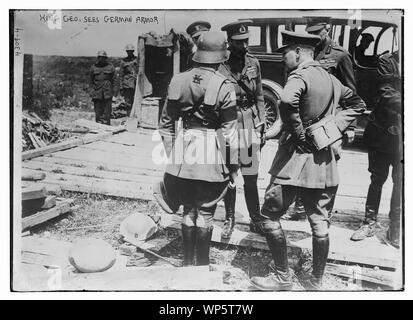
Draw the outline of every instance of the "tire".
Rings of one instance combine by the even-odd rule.
[[[264,99],[265,112],[266,126],[266,139],[278,138],[281,131],[282,122],[280,116],[279,108],[280,98],[279,94],[271,90],[265,88],[263,89]]]

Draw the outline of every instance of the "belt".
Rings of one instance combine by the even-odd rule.
[[[184,128],[187,129],[214,129],[214,130],[218,129],[218,127],[212,123],[211,123],[208,121],[199,119],[194,117],[194,118],[188,120],[184,120],[183,125]]]

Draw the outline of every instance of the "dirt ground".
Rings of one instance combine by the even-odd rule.
[[[156,212],[160,210],[156,203],[149,201],[140,201],[89,194],[70,192],[64,192],[64,197],[75,199],[75,209],[71,214],[58,218],[32,229],[32,234],[42,237],[73,242],[79,239],[90,238],[99,238],[109,242],[116,250],[121,244],[119,230],[120,223],[129,215],[136,212]],[[271,263],[272,259],[270,253],[266,251],[229,245],[213,243],[211,249],[211,264],[230,266],[243,270],[233,280],[240,289],[251,289],[248,278],[254,276],[266,276],[271,270]],[[166,239],[170,243],[157,252],[162,255],[180,261],[182,260],[182,248],[179,230],[169,229],[163,229],[156,234],[156,238]],[[324,290],[350,290],[346,280],[326,274],[324,281]],[[147,265],[157,264],[161,261],[146,254]],[[294,290],[302,290],[297,278],[294,276]],[[306,266],[311,265],[311,255],[303,257]],[[134,265],[133,255],[126,265]],[[293,257],[292,262],[296,261],[301,257]],[[296,267],[290,263],[291,268]]]

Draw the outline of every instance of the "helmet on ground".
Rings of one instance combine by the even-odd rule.
[[[221,33],[213,31],[208,32],[203,32],[199,37],[197,44],[197,50],[193,57],[193,61],[200,63],[212,64],[221,63],[228,59],[227,48],[227,44],[225,36]]]
[[[151,217],[144,213],[134,213],[123,220],[120,226],[120,232],[122,236],[126,239],[146,240],[156,233],[158,231],[158,227],[154,220]]]

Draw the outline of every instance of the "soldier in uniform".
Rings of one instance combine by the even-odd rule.
[[[233,84],[217,71],[219,64],[227,59],[225,38],[222,34],[215,32],[205,32],[199,38],[197,50],[193,58],[194,68],[174,76],[169,86],[167,100],[164,107],[160,121],[159,128],[169,160],[162,182],[155,185],[154,196],[164,210],[171,213],[176,212],[182,204],[184,208],[182,226],[183,251],[183,263],[186,266],[195,264],[200,265],[209,265],[209,251],[213,225],[213,216],[216,208],[216,204],[225,194],[229,180],[233,180],[238,169],[237,154],[237,123],[236,98]],[[181,116],[184,128],[175,135],[176,123]]]
[[[120,81],[119,82],[119,87],[121,95],[123,96],[127,105],[127,113],[129,117],[131,110],[133,105],[137,78],[138,67],[138,63],[137,58],[134,54],[134,47],[132,44],[128,44],[125,49],[127,53],[127,57],[126,57],[121,60],[119,74]]]
[[[378,72],[379,86],[377,94],[377,100],[373,110],[369,117],[369,121],[364,133],[364,142],[367,146],[368,150],[369,167],[368,169],[371,174],[371,182],[368,191],[365,210],[365,219],[358,230],[352,235],[351,239],[355,241],[360,241],[375,234],[377,227],[377,218],[383,185],[388,177],[390,167],[392,167],[392,175],[393,185],[389,212],[390,224],[387,234],[387,239],[389,243],[395,247],[399,248],[400,236],[401,210],[401,199],[403,162],[403,152],[401,122],[401,116],[402,108],[400,88],[401,82],[397,53],[382,55],[378,61]]]
[[[289,72],[288,79],[281,96],[280,112],[284,125],[284,130],[279,141],[279,146],[270,171],[271,179],[266,191],[260,217],[261,228],[265,231],[266,239],[275,263],[275,273],[267,277],[253,277],[250,281],[262,290],[289,290],[292,285],[287,256],[286,238],[280,223],[280,218],[293,201],[296,194],[300,194],[303,200],[306,213],[311,226],[313,238],[313,269],[311,274],[306,275],[299,280],[307,290],[317,290],[321,288],[323,275],[329,250],[329,225],[339,181],[337,162],[339,156],[341,140],[331,141],[323,148],[319,150],[315,147],[316,143],[308,133],[310,125],[320,125],[326,116],[334,119],[333,125],[339,136],[352,121],[365,110],[365,104],[360,98],[356,104],[354,99],[346,104],[347,108],[335,113],[335,109],[339,102],[352,96],[352,91],[324,69],[319,62],[313,60],[315,46],[320,39],[316,36],[288,31],[283,31],[282,35],[285,46],[279,49],[283,52],[284,62]]]
[[[101,49],[97,55],[97,63],[91,66],[90,75],[91,98],[94,104],[95,116],[96,122],[104,124],[110,125],[111,109],[115,76],[115,69],[113,65],[107,61],[107,53]]]
[[[229,79],[235,86],[237,101],[239,137],[239,160],[244,182],[244,193],[248,210],[251,220],[251,231],[258,232],[255,223],[259,214],[259,198],[257,185],[260,154],[260,150],[265,142],[265,116],[263,92],[261,80],[261,74],[260,65],[257,59],[248,53],[248,43],[249,37],[248,24],[252,22],[249,19],[228,24],[222,27],[221,30],[226,31],[229,45],[230,54],[229,59],[220,66],[219,71]],[[225,197],[225,201],[226,219],[222,236],[228,238],[232,233],[235,223],[235,212],[236,190],[235,185],[231,185]]]
[[[195,21],[187,27],[186,31],[187,33],[191,38],[193,43],[192,44],[192,53],[188,55],[188,57],[186,65],[186,70],[192,67],[192,58],[196,51],[196,44],[200,35],[204,32],[208,32],[211,28],[211,24],[209,22],[205,21]]]
[[[347,51],[332,40],[329,35],[330,28],[329,19],[324,17],[316,17],[309,19],[306,30],[310,34],[319,36],[321,40],[316,47],[314,60],[318,61],[327,71],[335,76],[344,85],[352,90],[356,102],[359,98],[356,92],[356,84],[351,57]],[[305,219],[305,212],[302,199],[297,197],[293,211],[289,212],[282,218],[288,220],[300,220]],[[345,143],[351,143],[355,139],[354,126],[350,126],[346,131],[345,136]]]

